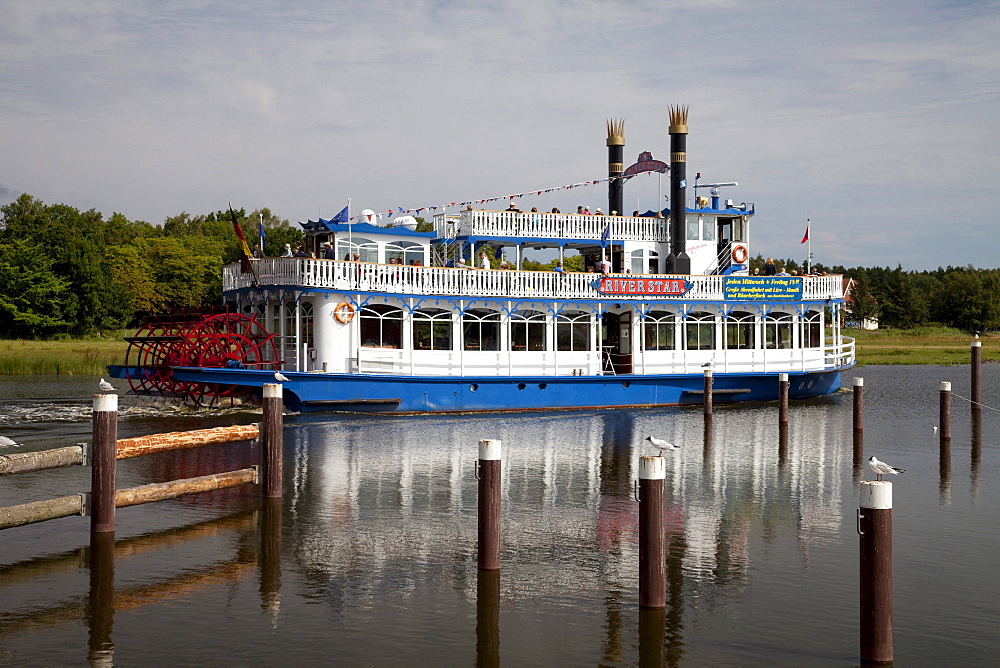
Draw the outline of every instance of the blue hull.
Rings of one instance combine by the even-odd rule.
[[[636,375],[549,377],[462,377],[417,376],[409,377],[357,374],[326,374],[283,371],[289,381],[283,382],[286,407],[298,412],[389,412],[393,413],[466,412],[673,406],[702,403],[703,379],[701,374],[645,376]],[[712,398],[716,404],[740,401],[772,401],[778,398],[778,377],[777,373],[739,374],[715,373]],[[173,368],[174,374],[179,381],[258,388],[275,381],[273,372],[214,368]],[[830,393],[839,389],[841,369],[789,374],[789,394],[791,398],[806,398]]]

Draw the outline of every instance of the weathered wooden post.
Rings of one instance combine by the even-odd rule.
[[[664,487],[666,460],[663,456],[642,456],[639,461],[639,577],[639,600],[640,608],[658,609],[666,607],[665,537],[663,519]]]
[[[113,532],[92,532],[90,538],[89,561],[89,608],[87,612],[88,630],[88,663],[93,666],[112,666],[114,645],[112,639],[114,608],[115,537]]]
[[[980,341],[977,334],[976,339],[972,341],[971,346],[971,409],[973,413],[981,412],[981,404],[982,400],[981,387],[981,356],[982,350]]]
[[[118,396],[114,394],[95,394],[93,398],[92,446],[90,455],[91,473],[91,533],[115,532],[117,412],[118,408]]]
[[[283,440],[283,389],[281,384],[273,383],[263,384],[263,422],[261,430],[262,442],[262,494],[264,498],[282,498],[282,476],[283,466],[282,462]]]
[[[494,571],[500,569],[500,522],[501,500],[501,440],[488,440],[479,441],[478,479],[478,570],[483,571]]]
[[[779,373],[778,391],[779,399],[778,405],[779,409],[779,424],[788,424],[789,398],[789,377],[787,373]]]
[[[942,440],[940,444],[939,463],[939,504],[943,506],[951,505],[951,445],[950,440]]]
[[[499,611],[500,589],[500,571],[478,571],[477,583],[476,632],[476,666],[500,668]]]
[[[940,425],[939,429],[941,442],[950,441],[951,437],[951,416],[952,394],[951,382],[943,381],[940,384],[939,421]]]
[[[864,379],[856,376],[853,380],[853,430],[855,434],[862,433],[864,429],[864,400],[863,396],[864,386]]]
[[[893,652],[892,533],[892,483],[887,481],[869,481],[861,481],[857,528],[860,538],[860,642],[862,663],[893,663]]]
[[[778,461],[779,467],[785,467],[788,463],[788,452],[789,430],[788,423],[779,423],[779,436]]]
[[[704,418],[710,420],[713,414],[713,370],[707,367],[704,371],[703,396],[703,412]]]

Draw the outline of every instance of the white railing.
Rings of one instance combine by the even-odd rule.
[[[562,298],[569,299],[602,297],[595,286],[601,275],[593,273],[570,273],[504,270],[488,270],[409,266],[296,258],[269,258],[253,262],[254,273],[242,273],[239,263],[225,266],[223,272],[223,291],[256,287],[281,286],[367,292],[475,297],[527,298]],[[657,278],[678,278],[693,283],[688,293],[679,296],[661,295],[607,296],[617,301],[690,300],[720,301],[724,299],[722,276],[657,276]],[[819,277],[803,277],[803,299],[814,300],[843,298],[840,276]],[[642,275],[618,276],[637,281],[653,277]]]
[[[611,240],[646,241],[667,241],[668,219],[624,216],[605,216],[534,212],[520,213],[503,211],[465,210],[458,216],[440,214],[434,217],[435,230],[439,236],[449,238],[460,236],[485,236],[583,239],[598,242],[610,224],[609,236]]]

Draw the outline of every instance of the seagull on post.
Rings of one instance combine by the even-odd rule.
[[[99,386],[102,391],[109,392],[117,392],[117,389],[112,384],[108,382],[102,377],[99,382]]]
[[[884,462],[877,460],[875,456],[869,457],[869,466],[871,470],[877,474],[877,480],[881,481],[883,475],[890,474],[897,475],[900,473],[904,472],[904,469],[896,468]]]
[[[280,382],[288,382],[290,379],[281,373],[277,371],[274,374],[275,379]]]
[[[647,440],[654,447],[661,451],[659,456],[663,457],[663,452],[679,449],[677,448],[679,447],[667,441],[649,435],[643,440]]]

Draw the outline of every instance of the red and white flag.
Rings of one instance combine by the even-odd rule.
[[[800,243],[805,243],[810,240],[809,239],[809,225],[807,222],[807,226],[805,232],[805,233]]]

